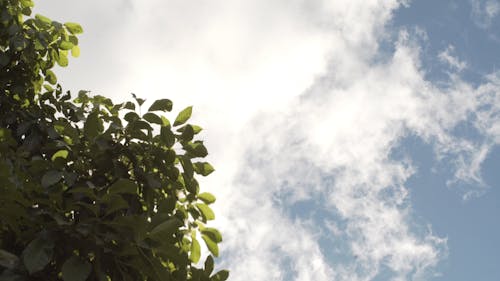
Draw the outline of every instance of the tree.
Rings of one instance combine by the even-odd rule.
[[[229,271],[223,270],[213,274],[214,262],[213,256],[218,256],[218,244],[223,239],[217,229],[207,226],[208,221],[214,219],[214,214],[209,205],[216,200],[211,193],[201,192],[195,175],[208,176],[214,169],[210,164],[201,160],[208,154],[202,141],[196,139],[201,127],[186,123],[191,115],[191,106],[180,111],[172,124],[163,114],[172,110],[173,104],[168,98],[154,101],[145,114],[140,113],[145,101],[133,95],[134,101],[117,104],[102,96],[92,96],[82,90],[72,102],[70,92],[63,92],[52,69],[54,65],[67,66],[69,51],[74,57],[79,55],[77,34],[84,32],[77,23],[59,23],[41,15],[31,17],[33,0],[0,0],[0,245],[0,280],[52,280],[61,279],[67,281],[100,280],[183,280],[217,281],[227,279]],[[200,236],[211,253],[201,268],[197,267],[200,257]]]

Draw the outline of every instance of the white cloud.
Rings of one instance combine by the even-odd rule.
[[[223,264],[231,270],[231,280],[369,280],[384,271],[392,272],[393,280],[424,280],[446,253],[446,241],[414,222],[406,181],[417,170],[410,161],[391,160],[390,152],[408,134],[414,134],[432,144],[439,158],[455,163],[457,180],[480,181],[481,163],[492,146],[499,143],[500,74],[492,74],[482,86],[472,87],[452,71],[448,88],[439,87],[424,79],[425,70],[420,67],[419,47],[409,32],[401,31],[393,56],[382,62],[373,63],[381,39],[391,38],[385,25],[402,2],[385,0],[305,1],[207,1],[155,0],[147,2],[92,2],[48,1],[37,5],[46,6],[45,14],[57,18],[57,13],[69,14],[86,27],[87,37],[82,37],[82,57],[73,62],[68,71],[62,71],[59,79],[72,89],[91,88],[97,93],[125,99],[130,90],[151,100],[162,97],[171,97],[177,110],[188,104],[195,104],[194,119],[206,129],[203,136],[211,152],[210,159],[218,171],[202,181],[202,186],[216,194],[219,199],[214,207],[218,217],[214,224],[224,232],[225,241],[222,246]],[[329,215],[319,219],[290,216],[289,211],[299,202],[309,202]],[[453,130],[462,123],[469,123],[481,134],[480,142],[455,135]],[[442,58],[460,71],[462,62],[452,57],[450,49]],[[319,242],[325,237],[340,242],[330,248]],[[113,6],[122,7],[115,13]]]
[[[453,45],[449,45],[446,49],[439,53],[438,58],[439,58],[441,62],[446,63],[453,68],[454,68],[459,71],[461,71],[465,69],[467,65],[466,62],[460,60],[460,59],[453,55],[455,49]]]
[[[500,4],[498,0],[470,0],[472,7],[472,18],[477,25],[482,28],[488,28],[491,24],[495,17],[499,14],[500,10]]]

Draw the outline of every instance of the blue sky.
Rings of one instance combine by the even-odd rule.
[[[500,51],[500,2],[496,0],[435,1],[359,0],[253,0],[203,0],[99,1],[47,0],[38,2],[35,11],[60,21],[74,21],[82,24],[85,31],[80,40],[81,57],[71,61],[69,68],[57,70],[59,79],[68,90],[84,89],[119,100],[128,100],[130,91],[148,99],[172,98],[175,111],[194,104],[194,122],[204,127],[203,135],[210,152],[209,158],[217,171],[201,182],[203,188],[217,195],[215,226],[225,234],[219,266],[231,269],[230,281],[288,280],[450,280],[500,280],[500,222],[498,216],[500,212]]]

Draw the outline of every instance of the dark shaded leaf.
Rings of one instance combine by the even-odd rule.
[[[225,270],[222,270],[218,272],[210,278],[210,281],[224,281],[228,279],[229,275],[229,271]]]
[[[85,281],[89,275],[91,271],[91,266],[89,262],[83,260],[79,257],[75,256],[72,256],[63,264],[62,269],[62,276],[64,281]]]
[[[46,188],[53,185],[57,183],[62,179],[63,175],[63,173],[59,171],[54,170],[50,170],[44,174],[41,180],[41,182],[42,186]]]
[[[153,123],[157,124],[162,125],[163,123],[162,119],[157,115],[153,113],[149,112],[143,115],[143,119],[151,123]]]
[[[149,111],[171,111],[172,109],[173,104],[171,100],[167,99],[161,99],[157,100],[152,104],[148,110]]]
[[[32,274],[41,270],[51,261],[53,253],[54,248],[54,244],[52,242],[42,238],[38,237],[31,241],[28,245],[23,252],[23,261],[26,268],[30,274]]]
[[[137,194],[137,191],[138,187],[136,183],[128,179],[125,179],[121,178],[111,185],[108,190],[109,194]]]

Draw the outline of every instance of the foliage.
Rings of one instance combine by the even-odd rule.
[[[0,238],[0,280],[63,280],[67,281],[92,280],[187,280],[213,281],[226,280],[229,273],[224,269],[212,275],[214,260],[210,254],[201,269],[196,267],[201,255],[200,236],[213,256],[218,256],[218,244],[223,239],[217,229],[206,226],[207,221],[214,219],[214,214],[209,205],[216,200],[210,193],[200,193],[195,174],[207,176],[215,169],[208,163],[200,160],[208,154],[202,141],[195,139],[201,128],[187,123],[191,114],[191,106],[181,111],[172,125],[163,114],[172,110],[172,102],[167,99],[156,100],[144,115],[140,113],[144,101],[134,95],[134,102],[115,104],[109,99],[101,96],[90,96],[82,90],[72,102],[70,92],[64,93],[51,69],[57,64],[65,67],[68,63],[68,50],[75,56],[79,54],[77,34],[83,29],[76,23],[62,24],[40,15],[30,17],[33,2],[29,0],[0,0]]]

